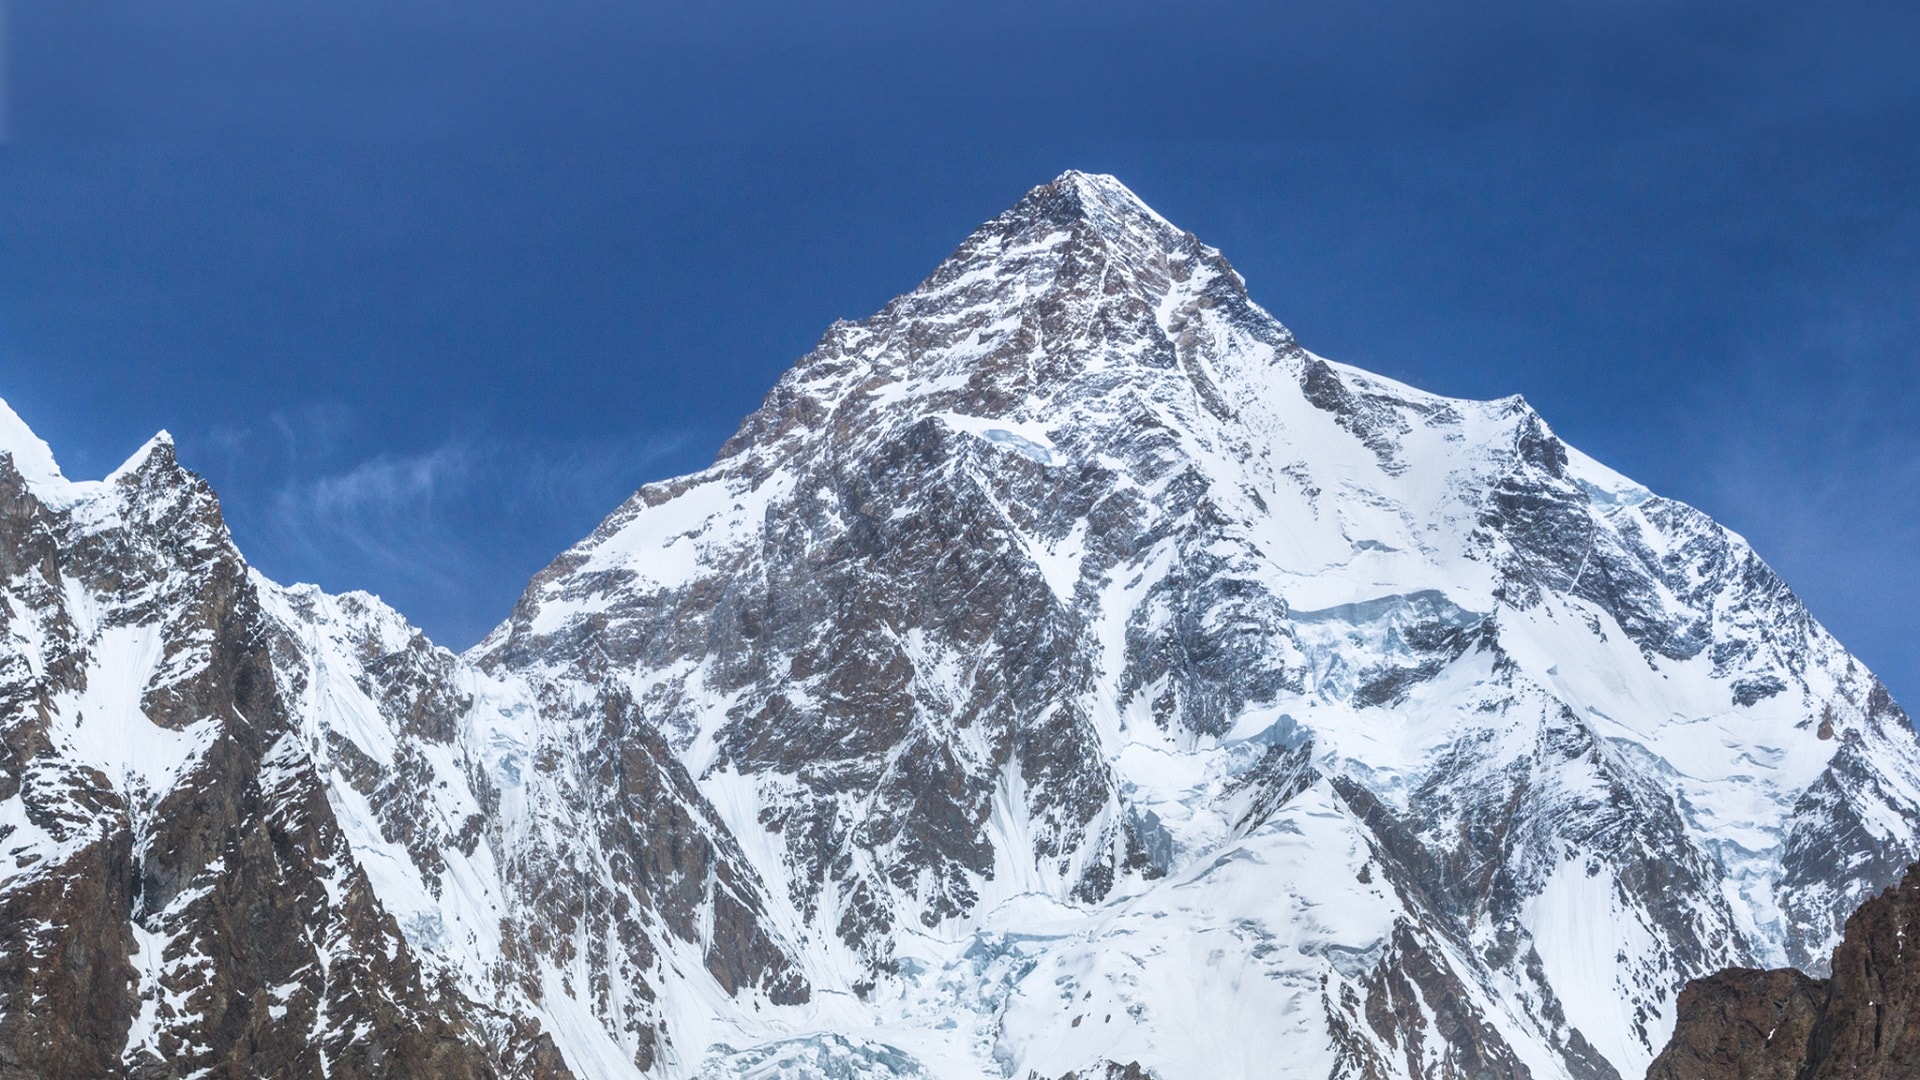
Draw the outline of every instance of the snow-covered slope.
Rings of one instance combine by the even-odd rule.
[[[1069,173],[981,228],[921,286],[867,320],[833,326],[703,473],[646,487],[533,581],[511,618],[464,658],[437,649],[374,599],[281,588],[243,571],[221,529],[213,540],[282,716],[250,776],[298,776],[332,821],[324,880],[356,874],[440,1010],[492,1069],[527,1075],[715,1077],[1265,1076],[1394,1077],[1638,1077],[1670,1030],[1677,987],[1727,963],[1820,964],[1848,912],[1920,854],[1920,748],[1902,713],[1738,537],[1568,448],[1522,400],[1447,400],[1311,355],[1255,304],[1221,255],[1161,219],[1111,178]],[[9,777],[60,762],[137,808],[195,771],[222,713],[154,704],[185,662],[165,636],[201,593],[175,545],[168,593],[112,619],[77,616],[138,587],[69,571],[9,555],[8,687],[63,702],[49,641],[84,640],[90,662],[135,673],[109,739],[80,733],[81,696],[41,710],[49,736],[10,736]],[[0,522],[13,549],[44,518],[58,560],[123,526],[129,469],[96,486],[65,482],[43,446],[7,412],[0,427],[25,512]],[[171,930],[136,907],[118,925],[139,942]],[[132,862],[145,866],[143,815],[129,808]],[[0,866],[0,898],[32,875]]]
[[[177,464],[163,433],[102,482],[70,483],[10,409],[0,404],[0,1073],[8,1076],[361,1075],[493,1076],[491,1062],[528,1054],[538,1028],[515,1035],[510,1018],[471,1007],[424,969],[416,944],[395,925],[355,832],[372,824],[343,804],[313,755],[329,725],[326,714],[289,707],[268,645],[270,621],[205,484]]]

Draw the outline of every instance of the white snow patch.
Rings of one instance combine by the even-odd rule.
[[[1017,453],[1044,466],[1050,466],[1064,462],[1059,452],[1041,424],[1001,419],[987,419],[949,412],[933,414],[957,430],[967,432],[1001,448]]]
[[[1643,1075],[1654,1053],[1634,1032],[1636,1003],[1645,997],[1627,960],[1657,953],[1658,945],[1634,911],[1621,909],[1613,872],[1602,865],[1579,858],[1562,863],[1549,878],[1543,890],[1524,903],[1520,919],[1532,938],[1544,969],[1570,1023],[1625,1076]]]

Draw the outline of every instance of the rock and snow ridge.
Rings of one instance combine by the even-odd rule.
[[[1867,902],[1849,918],[1841,944],[1829,962],[1830,977],[1816,980],[1795,969],[1729,969],[1690,983],[1679,998],[1675,1034],[1649,1070],[1648,1080],[1901,1080],[1913,1076],[1920,1051],[1920,957],[1906,949],[1909,932],[1920,938],[1920,866],[1915,867],[1896,885]]]
[[[478,1075],[995,1077],[1269,1075],[1349,1077],[1638,1077],[1666,1038],[1682,983],[1731,963],[1820,965],[1850,911],[1920,854],[1920,746],[1900,711],[1739,537],[1568,448],[1522,400],[1448,400],[1314,356],[1253,302],[1226,260],[1107,178],[1070,172],[979,229],[929,279],[867,320],[834,325],[702,473],[646,487],[533,580],[510,619],[464,657],[441,651],[373,598],[277,586],[244,569],[206,489],[157,444],[104,483],[71,484],[24,425],[0,409],[0,555],[6,556],[0,903],[36,912],[52,882],[140,881],[123,904],[107,886],[84,926],[0,944],[0,971],[28,969],[78,942],[131,960],[92,1035],[159,1076],[170,1052],[231,1062],[313,1033],[319,1070],[353,1073],[354,1031],[408,1068],[449,1070],[397,1033],[411,1023]],[[206,896],[257,907],[279,888],[201,834],[238,837],[257,819],[266,838],[325,834],[303,862],[307,950],[268,978],[195,929]],[[380,934],[387,965],[331,975]],[[0,1063],[6,1058],[20,1010],[0,997]],[[262,995],[241,1038],[229,1003]],[[93,821],[64,841],[34,821]]]

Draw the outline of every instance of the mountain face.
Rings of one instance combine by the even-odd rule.
[[[177,464],[163,434],[104,482],[73,484],[62,480],[44,449],[5,411],[0,423],[0,575],[0,868],[0,1075],[38,1077],[276,1075],[491,1075],[486,1048],[502,1036],[466,1012],[384,908],[348,821],[333,802],[328,771],[314,753],[317,720],[286,694],[263,594],[230,542],[209,489]]]
[[[1741,540],[1691,508],[1655,496],[1565,445],[1523,400],[1447,400],[1314,356],[1253,302],[1227,262],[1107,178],[1068,173],[980,228],[922,285],[867,320],[834,325],[702,473],[646,487],[534,579],[509,619],[464,657],[437,648],[374,598],[276,586],[245,568],[205,487],[158,441],[103,483],[65,481],[40,442],[0,409],[0,795],[0,1075],[186,1074],[759,1077],[1201,1077],[1288,1074],[1337,1078],[1638,1078],[1668,1039],[1681,986],[1728,965],[1824,969],[1848,913],[1920,858],[1920,747],[1902,712]]]
[[[1689,984],[1679,997],[1676,1032],[1649,1072],[1649,1080],[1898,1080],[1911,1077],[1920,1061],[1920,958],[1906,950],[1909,933],[1920,942],[1920,866],[1913,868],[1897,886],[1868,901],[1848,920],[1842,941],[1830,962],[1831,978],[1817,981],[1794,969],[1725,971]]]

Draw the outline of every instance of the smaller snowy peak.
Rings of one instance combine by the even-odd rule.
[[[174,439],[169,432],[163,428],[134,452],[105,479],[110,484],[125,476],[134,474],[151,462],[162,466],[176,463]]]
[[[162,429],[140,447],[102,481],[73,481],[64,476],[49,445],[36,434],[4,399],[0,399],[0,454],[10,459],[15,470],[21,474],[33,495],[46,505],[57,510],[69,509],[106,491],[124,478],[135,475],[151,463],[164,467],[175,463],[173,437]]]
[[[34,489],[64,490],[69,483],[61,472],[48,444],[37,436],[4,399],[0,399],[0,452],[9,456],[15,468]]]

